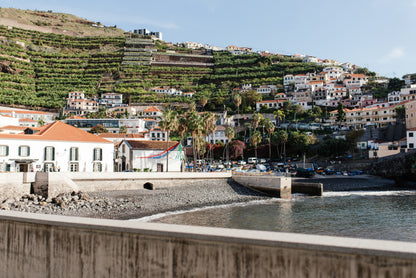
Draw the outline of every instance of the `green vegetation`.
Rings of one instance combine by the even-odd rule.
[[[127,38],[123,36],[115,37],[78,37],[32,31],[16,28],[11,29],[0,26],[0,34],[3,38],[0,42],[0,103],[12,105],[22,105],[33,107],[62,108],[65,104],[68,91],[83,91],[87,97],[96,96],[106,92],[122,93],[126,102],[172,103],[176,102],[189,103],[193,101],[200,104],[206,110],[221,110],[225,107],[230,113],[240,112],[253,112],[256,102],[262,100],[261,96],[254,91],[242,93],[233,101],[232,96],[233,89],[247,83],[257,86],[266,84],[281,87],[283,75],[320,71],[322,67],[312,64],[306,64],[297,59],[280,56],[262,57],[258,54],[232,55],[227,52],[214,52],[214,64],[213,68],[189,66],[151,66],[151,51],[175,51],[173,55],[200,54],[198,50],[192,51],[178,47],[174,47],[163,42],[154,42],[148,38],[134,36]],[[196,92],[193,99],[182,96],[172,96],[154,93],[151,88],[164,86],[170,87],[187,92]]]

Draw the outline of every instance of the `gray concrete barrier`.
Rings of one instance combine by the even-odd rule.
[[[291,197],[291,179],[290,177],[270,175],[263,175],[259,174],[255,175],[251,175],[246,173],[238,173],[233,173],[232,178],[238,183],[242,185],[250,188],[267,194],[273,196],[281,198],[290,199]]]
[[[74,191],[82,191],[87,192],[113,190],[130,190],[143,189],[145,184],[151,184],[153,189],[188,185],[194,182],[204,181],[208,179],[227,179],[231,177],[231,173],[223,172],[207,173],[209,172],[153,172],[145,173],[123,172],[109,173],[93,172],[95,173],[76,172],[72,173],[68,172],[38,172],[36,173],[0,173],[0,200],[11,198],[19,198],[23,195],[30,193],[31,185],[35,193],[49,198],[53,198],[61,193],[66,193]]]
[[[3,277],[244,277],[388,277],[416,277],[416,243],[374,240],[241,230],[124,221],[41,215],[13,212],[0,212],[0,263]]]

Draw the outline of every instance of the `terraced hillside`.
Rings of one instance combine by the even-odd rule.
[[[16,28],[10,29],[0,25],[0,63],[1,67],[0,78],[0,103],[7,104],[19,104],[29,106],[37,106],[53,108],[63,107],[68,92],[75,90],[83,91],[88,95],[95,95],[103,78],[107,76],[111,76],[119,71],[125,39],[124,37],[74,37],[30,31]]]
[[[127,102],[190,102],[190,98],[179,96],[170,96],[153,92],[151,88],[165,86],[172,87],[185,91],[196,92],[193,101],[207,97],[210,109],[215,109],[228,101],[233,88],[249,83],[255,86],[270,84],[281,86],[283,76],[288,73],[301,73],[317,71],[322,68],[314,64],[305,64],[298,60],[283,56],[262,57],[258,54],[232,55],[226,52],[215,52],[213,56],[200,51],[194,51],[171,46],[163,42],[155,42],[149,38],[127,36],[109,37],[76,37],[0,26],[0,104],[21,105],[35,107],[62,108],[69,91],[84,91],[87,96],[97,96],[105,92],[123,93]]]

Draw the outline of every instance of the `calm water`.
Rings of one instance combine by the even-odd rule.
[[[275,199],[267,201],[259,201],[242,204],[237,204],[168,215],[164,215],[160,218],[146,219],[153,222],[244,229],[285,232],[316,234],[366,238],[408,241],[416,242],[416,191],[392,191],[390,192],[326,192],[323,197],[313,197],[295,196],[291,201]]]

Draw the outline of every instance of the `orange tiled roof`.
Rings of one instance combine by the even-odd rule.
[[[0,134],[0,138],[20,139],[31,140],[37,140],[60,141],[88,142],[107,143],[111,143],[111,142],[100,137],[87,132],[82,130],[59,121],[57,121],[44,126],[37,128],[29,128],[35,130],[39,130],[39,132],[32,134],[12,134],[14,135],[6,134]],[[29,127],[25,127],[26,130]]]
[[[153,106],[143,111],[144,112],[161,112],[159,109]]]
[[[0,127],[1,130],[19,130],[23,131],[28,127],[18,126],[9,125],[7,126]]]
[[[129,145],[134,149],[159,150],[166,150],[167,145],[166,141],[158,141],[140,140],[126,140]],[[168,145],[169,148],[174,146],[174,145],[178,143],[175,141],[170,141],[169,140]]]
[[[36,111],[20,110],[0,110],[0,113],[10,113],[14,112],[16,114],[43,114],[49,115],[52,113],[49,113],[41,111]]]
[[[19,119],[19,122],[37,122],[35,120],[28,118],[22,118],[24,119]]]

